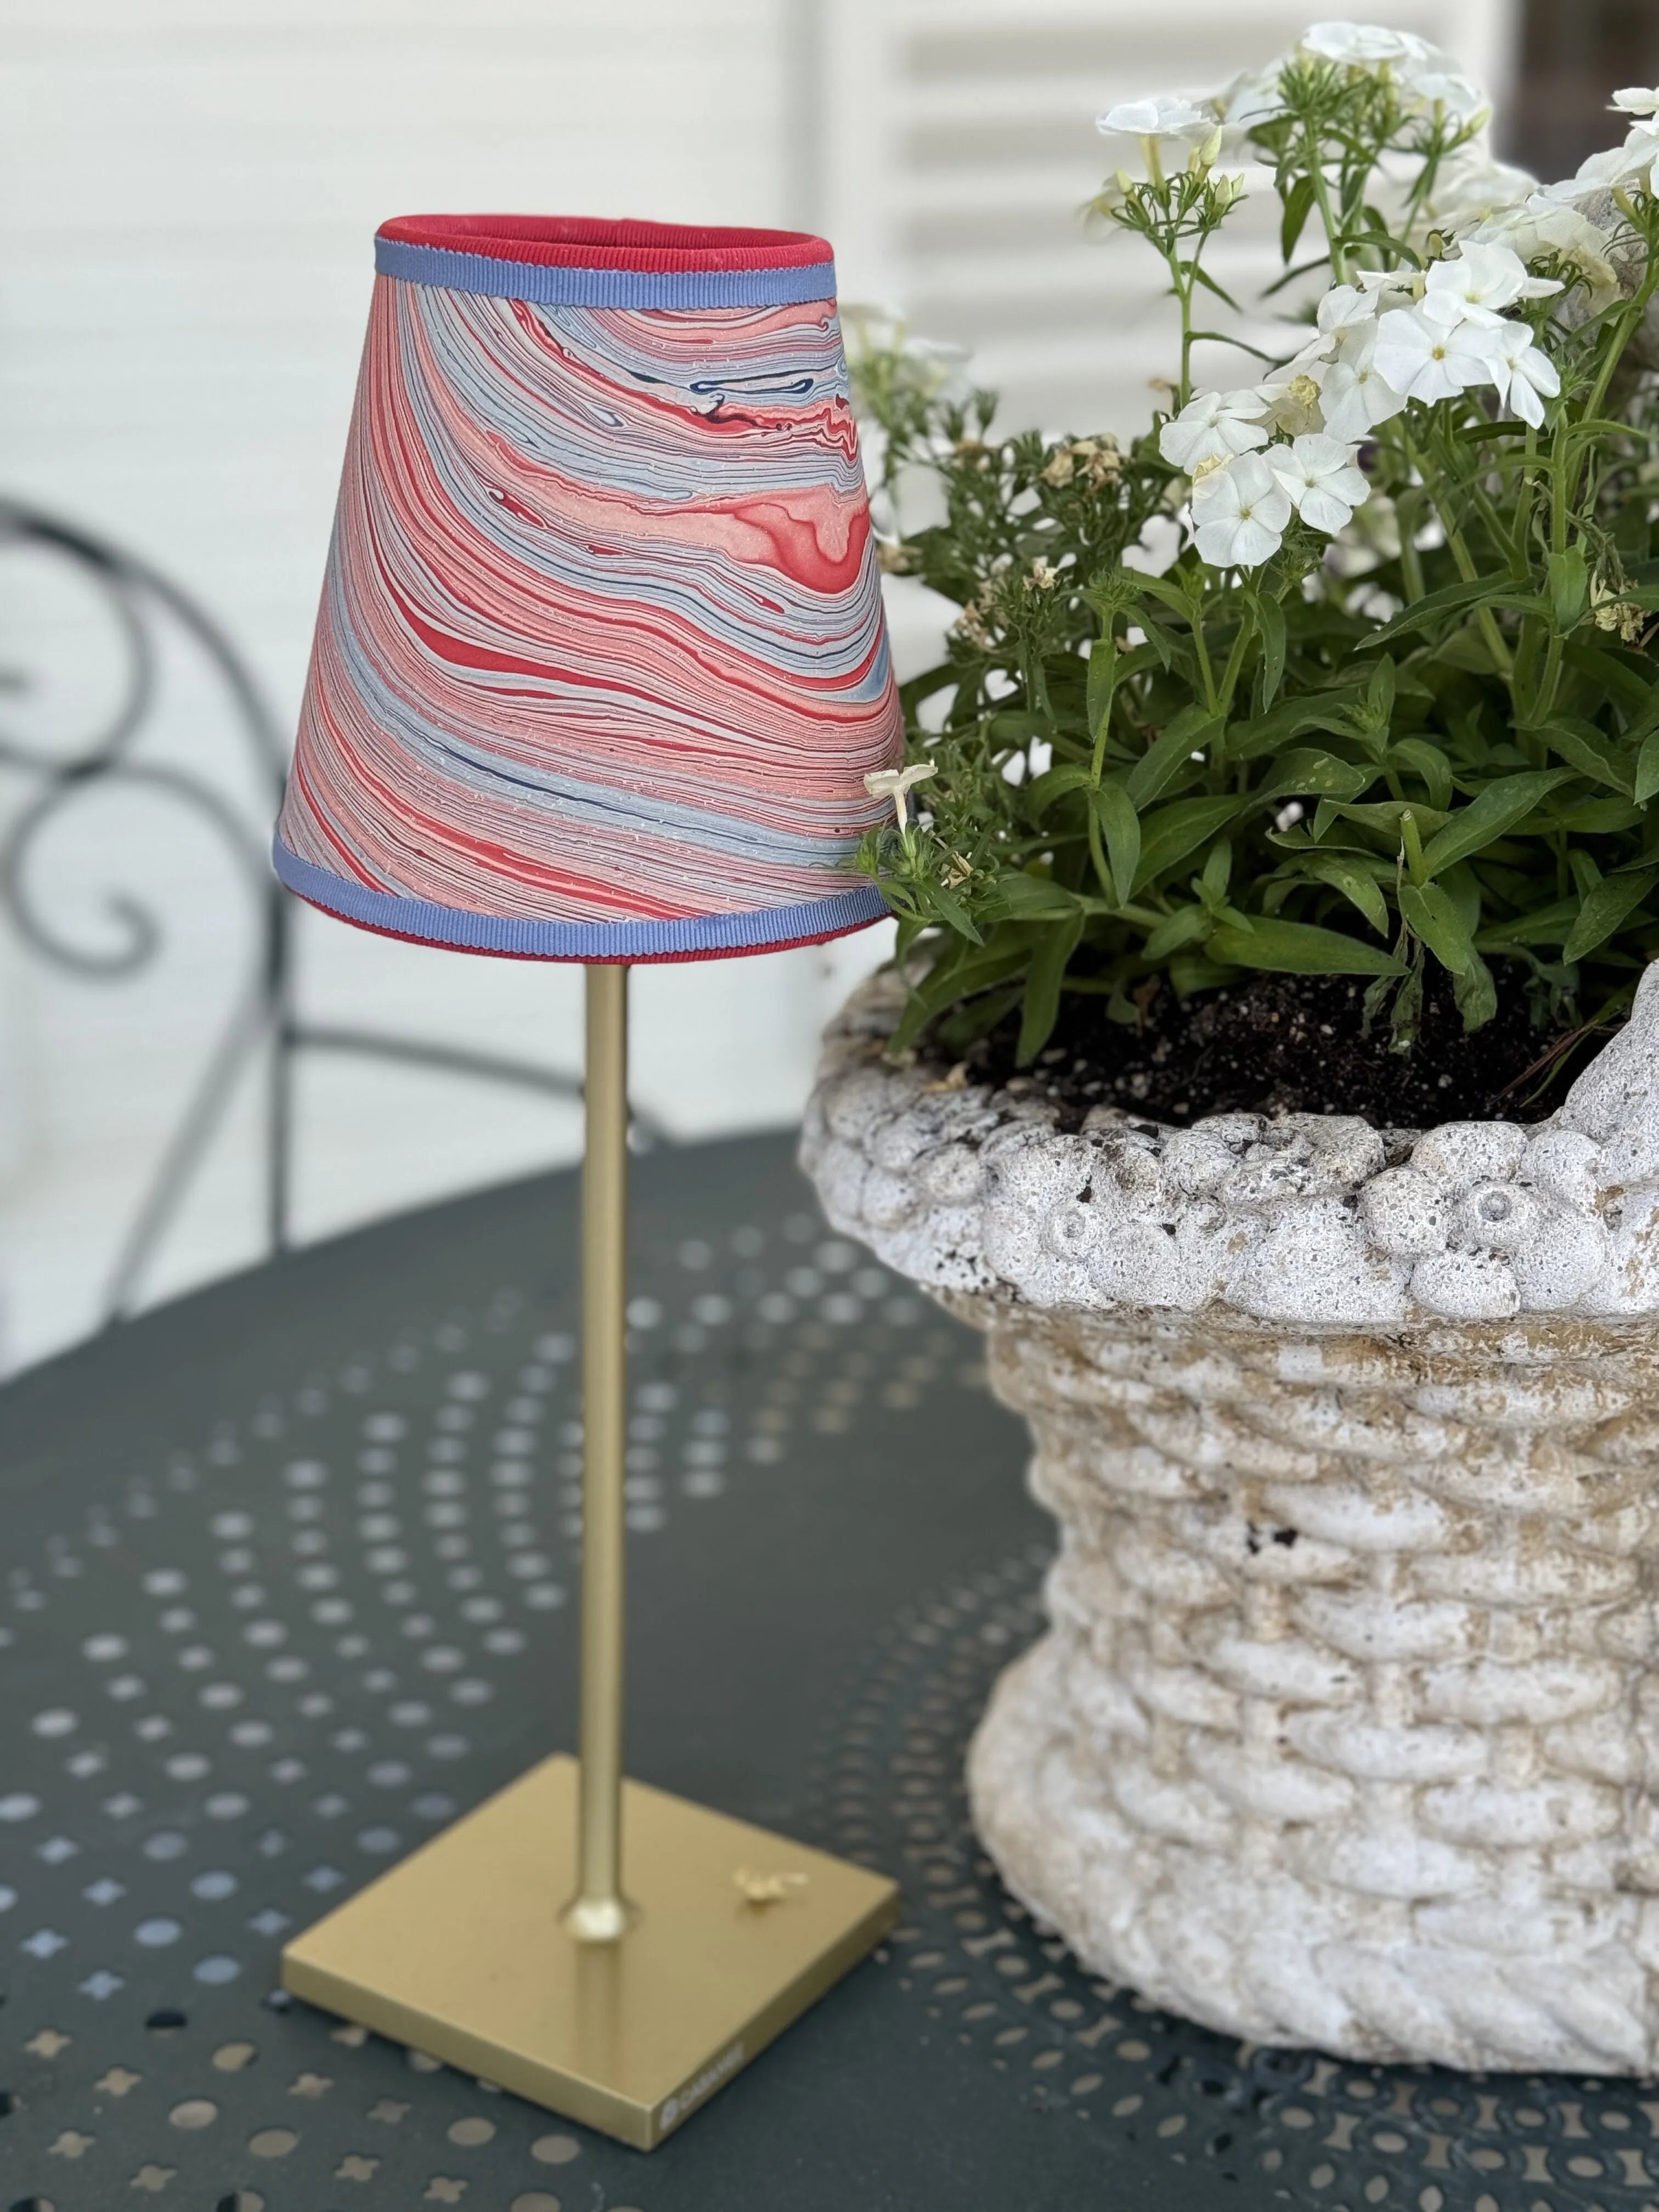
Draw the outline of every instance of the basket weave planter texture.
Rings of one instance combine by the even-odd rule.
[[[832,1027],[801,1150],[830,1218],[987,1334],[992,1386],[1032,1427],[1031,1487],[1061,1528],[1046,1593],[1051,1628],[1001,1679],[969,1754],[975,1820],[1010,1887],[1091,1966],[1225,2033],[1364,2059],[1646,2075],[1659,2070],[1659,966],[1630,1018],[1547,1123],[1379,1132],[1354,1117],[1224,1115],[1176,1131],[1098,1109],[1081,1132],[1063,1133],[1052,1108],[883,1059],[903,991],[890,975],[863,987]]]

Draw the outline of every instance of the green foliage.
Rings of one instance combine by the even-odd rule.
[[[1637,183],[1618,191],[1607,257],[1625,281],[1598,291],[1582,266],[1553,252],[1528,265],[1563,290],[1522,307],[1561,378],[1540,428],[1501,411],[1491,389],[1407,410],[1373,428],[1360,453],[1372,495],[1334,544],[1293,516],[1273,556],[1249,571],[1209,567],[1188,538],[1163,568],[1139,549],[1174,527],[1193,487],[1159,450],[1163,422],[1139,439],[992,434],[993,407],[890,336],[854,354],[855,392],[881,452],[881,488],[909,497],[929,478],[932,520],[884,546],[884,566],[918,579],[958,608],[942,664],[903,687],[909,761],[933,764],[914,819],[868,835],[856,858],[901,921],[900,950],[923,954],[899,1049],[932,1026],[955,1049],[1019,1006],[1021,1061],[1042,1051],[1068,989],[1103,994],[1115,1013],[1156,974],[1182,994],[1257,970],[1366,976],[1398,1048],[1410,1048],[1426,975],[1444,969],[1471,1029],[1495,1011],[1494,968],[1524,972],[1539,1020],[1597,1019],[1622,1003],[1659,944],[1659,406],[1631,353],[1659,276],[1659,201]],[[1289,289],[1425,266],[1455,248],[1455,232],[1430,224],[1437,177],[1471,131],[1395,100],[1387,73],[1297,59],[1279,81],[1279,112],[1252,132],[1277,181]],[[1200,259],[1240,196],[1206,148],[1166,177],[1149,142],[1150,178],[1109,185],[1099,211],[1162,255],[1182,321],[1171,416],[1192,396],[1199,295],[1217,293]]]

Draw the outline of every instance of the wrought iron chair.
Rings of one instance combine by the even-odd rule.
[[[286,776],[288,745],[247,665],[223,630],[189,595],[141,558],[22,501],[0,498],[0,548],[66,559],[103,599],[118,628],[125,667],[120,697],[103,731],[70,755],[52,755],[19,741],[0,723],[0,777],[25,780],[30,791],[0,836],[0,907],[33,955],[64,973],[118,983],[150,967],[163,944],[163,925],[152,909],[124,890],[108,897],[117,941],[96,950],[72,941],[52,920],[30,878],[29,855],[44,827],[91,789],[114,786],[155,792],[204,819],[234,860],[257,916],[256,963],[234,1004],[122,1240],[100,1305],[103,1326],[133,1311],[146,1273],[216,1135],[235,1084],[251,1061],[264,1060],[264,1206],[267,1248],[273,1255],[289,1247],[295,1161],[294,1079],[302,1054],[325,1054],[403,1063],[580,1102],[580,1078],[532,1062],[380,1031],[307,1021],[296,1006],[293,985],[294,903],[270,871],[266,845]],[[159,713],[158,641],[169,623],[196,651],[216,677],[234,741],[243,748],[267,805],[257,821],[206,780],[173,765],[139,757],[143,737]],[[27,675],[9,669],[0,679],[14,693],[27,689]],[[659,1141],[663,1132],[636,1115],[637,1138]]]

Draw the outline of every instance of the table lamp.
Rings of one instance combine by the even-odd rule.
[[[416,216],[388,222],[376,235],[374,297],[298,739],[273,854],[281,880],[312,905],[364,928],[462,951],[586,963],[586,1139],[582,1211],[584,1446],[579,1759],[547,1759],[286,1947],[282,1977],[289,1990],[645,2149],[661,2139],[875,1944],[896,1916],[896,1887],[879,1876],[623,1778],[627,967],[821,943],[880,918],[883,902],[844,864],[884,805],[865,785],[899,759],[902,735],[826,242],[797,233],[521,216]]]

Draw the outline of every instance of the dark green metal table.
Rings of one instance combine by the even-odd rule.
[[[998,1668],[1035,1634],[1048,1525],[1022,1494],[1023,1432],[985,1394],[975,1341],[821,1224],[782,1136],[652,1154],[636,1164],[631,1442],[631,1769],[638,1777],[893,1871],[907,1892],[899,1936],[654,2154],[636,2154],[273,1993],[282,1938],[574,1731],[573,1546],[579,1534],[573,1176],[552,1176],[411,1216],[260,1269],[135,1322],[0,1392],[0,2212],[89,2212],[148,2203],[198,2212],[343,2212],[453,2203],[478,2212],[1031,2212],[1282,2203],[1455,2212],[1659,2206],[1659,2100],[1639,2085],[1464,2078],[1243,2048],[1170,2020],[1082,1972],[1004,1895],[968,1831],[959,1774],[965,1741]]]

